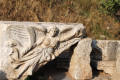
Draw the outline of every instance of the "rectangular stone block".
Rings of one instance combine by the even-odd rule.
[[[101,56],[101,60],[105,61],[104,60],[106,61],[107,59],[109,61],[116,60],[116,52],[118,47],[119,41],[117,40],[93,40],[92,47],[94,47],[92,48],[97,50],[102,54],[98,54],[99,56],[100,58]],[[90,55],[95,54],[93,56],[95,57],[96,56],[97,58],[97,53],[93,53]]]
[[[99,69],[97,70],[101,70],[106,71],[104,72],[111,74],[112,76],[114,71],[115,73],[115,71],[118,67],[119,64],[116,64],[120,62],[118,62],[120,50],[120,41],[118,40],[93,40],[92,45],[91,61],[91,65],[95,68]]]

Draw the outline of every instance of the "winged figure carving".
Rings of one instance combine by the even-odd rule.
[[[37,27],[31,26],[18,26],[12,25],[8,27],[7,31],[8,39],[9,37],[8,43],[11,47],[12,49],[12,53],[10,54],[11,62],[13,66],[15,71],[16,71],[16,76],[18,79],[25,76],[29,75],[33,75],[31,74],[42,66],[46,64],[47,62],[52,60],[60,54],[71,46],[78,42],[82,37],[82,32],[81,28],[77,27],[73,28],[72,27],[62,28],[61,30],[55,26],[43,27],[45,26],[35,26]]]

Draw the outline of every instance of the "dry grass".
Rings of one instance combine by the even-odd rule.
[[[93,38],[94,39],[102,39],[101,36],[102,35],[106,36],[105,37],[104,39],[120,39],[119,33],[120,35],[119,27],[120,29],[119,22],[115,22],[117,21],[113,18],[102,13],[102,12],[100,9],[99,0],[0,0],[0,20],[15,21],[24,21],[47,22],[62,22],[69,23],[67,22],[78,23],[83,23],[86,27],[87,34],[88,36]]]

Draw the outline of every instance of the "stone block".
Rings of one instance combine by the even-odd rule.
[[[83,39],[85,33],[85,29],[83,25],[81,24],[75,23],[71,24],[48,22],[14,22],[16,21],[10,22],[4,21],[0,21],[0,80],[9,79],[9,80],[12,79],[18,80],[19,79],[23,80],[29,75],[31,75],[41,67],[46,64],[50,61],[54,59],[66,50],[68,50],[72,45],[76,44],[82,39]]]
[[[93,40],[92,44],[92,48],[93,50],[91,54],[91,60],[93,64],[91,65],[97,68],[99,70],[103,70],[107,73],[108,73],[112,76],[113,80],[118,80],[119,77],[120,79],[120,66],[119,68],[120,64],[120,41],[118,40]],[[94,65],[95,64],[97,65]]]
[[[92,50],[91,45],[92,40],[89,38],[84,38],[86,39],[82,39],[81,42],[80,40],[77,46],[75,47],[74,52],[71,59],[70,63],[69,72],[73,79],[78,80],[82,80],[91,79],[92,77],[92,70],[90,64],[90,54]]]
[[[93,40],[92,45],[93,49],[99,50],[98,51],[102,54],[93,53],[91,54],[93,58],[94,57],[95,59],[96,55],[100,55],[98,56],[102,58],[100,59],[104,61],[109,61],[116,60],[116,53],[119,42],[118,40]],[[94,55],[92,55],[92,54],[93,54]],[[98,58],[97,57],[97,59],[98,59]]]

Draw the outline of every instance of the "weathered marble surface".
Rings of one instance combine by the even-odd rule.
[[[112,75],[112,80],[119,80],[120,78],[120,41],[118,41],[118,43],[117,47],[118,47],[116,51],[116,67]]]
[[[70,75],[76,80],[87,80],[85,79],[89,80],[92,79],[92,69],[90,65],[90,54],[92,50],[91,46],[92,40],[93,39],[88,38],[84,38],[86,39],[82,39],[81,42],[80,40],[77,46],[75,48],[73,54],[71,58],[69,70]]]
[[[74,79],[79,79],[77,80],[86,79],[91,79],[92,77],[92,72],[91,67],[99,69],[97,70],[102,70],[106,73],[110,74],[111,75],[113,80],[118,80],[120,77],[120,41],[118,40],[92,40],[89,38],[85,38],[85,29],[83,25],[81,24],[73,23],[69,24],[61,23],[41,22],[12,22],[0,21],[0,80],[4,80],[7,79],[11,80],[16,79],[25,79],[27,75],[31,75],[36,71],[42,66],[46,64],[48,62],[54,59],[65,51],[68,51],[68,53],[72,51],[73,55],[72,54],[69,70],[69,72]],[[72,45],[73,49],[74,50],[70,50]],[[91,65],[90,67],[90,63],[91,61]]]
[[[25,76],[31,75],[36,71],[42,66],[44,65],[48,62],[54,59],[60,54],[64,51],[68,49],[73,45],[80,41],[83,37],[85,32],[85,29],[82,24],[73,24],[55,23],[51,23],[41,22],[37,23],[29,22],[0,22],[0,71],[0,78],[3,79],[24,79],[27,77]]]
[[[119,57],[120,53],[120,41],[118,40],[93,40],[92,44],[92,48],[93,50],[91,54],[91,62],[93,62],[92,66],[97,68],[98,70],[102,70],[109,74],[113,77],[113,80],[118,80],[116,79],[120,78],[120,66],[119,68],[120,64],[120,55]]]
[[[99,57],[100,58],[105,61],[108,61],[111,60],[109,61],[114,60],[116,59],[116,50],[118,46],[116,46],[120,43],[119,42],[118,40],[93,40],[92,45],[93,49],[95,49],[101,52],[103,54],[99,55],[98,53]],[[98,55],[93,55],[96,56]],[[98,59],[98,58],[97,57],[97,59]]]

